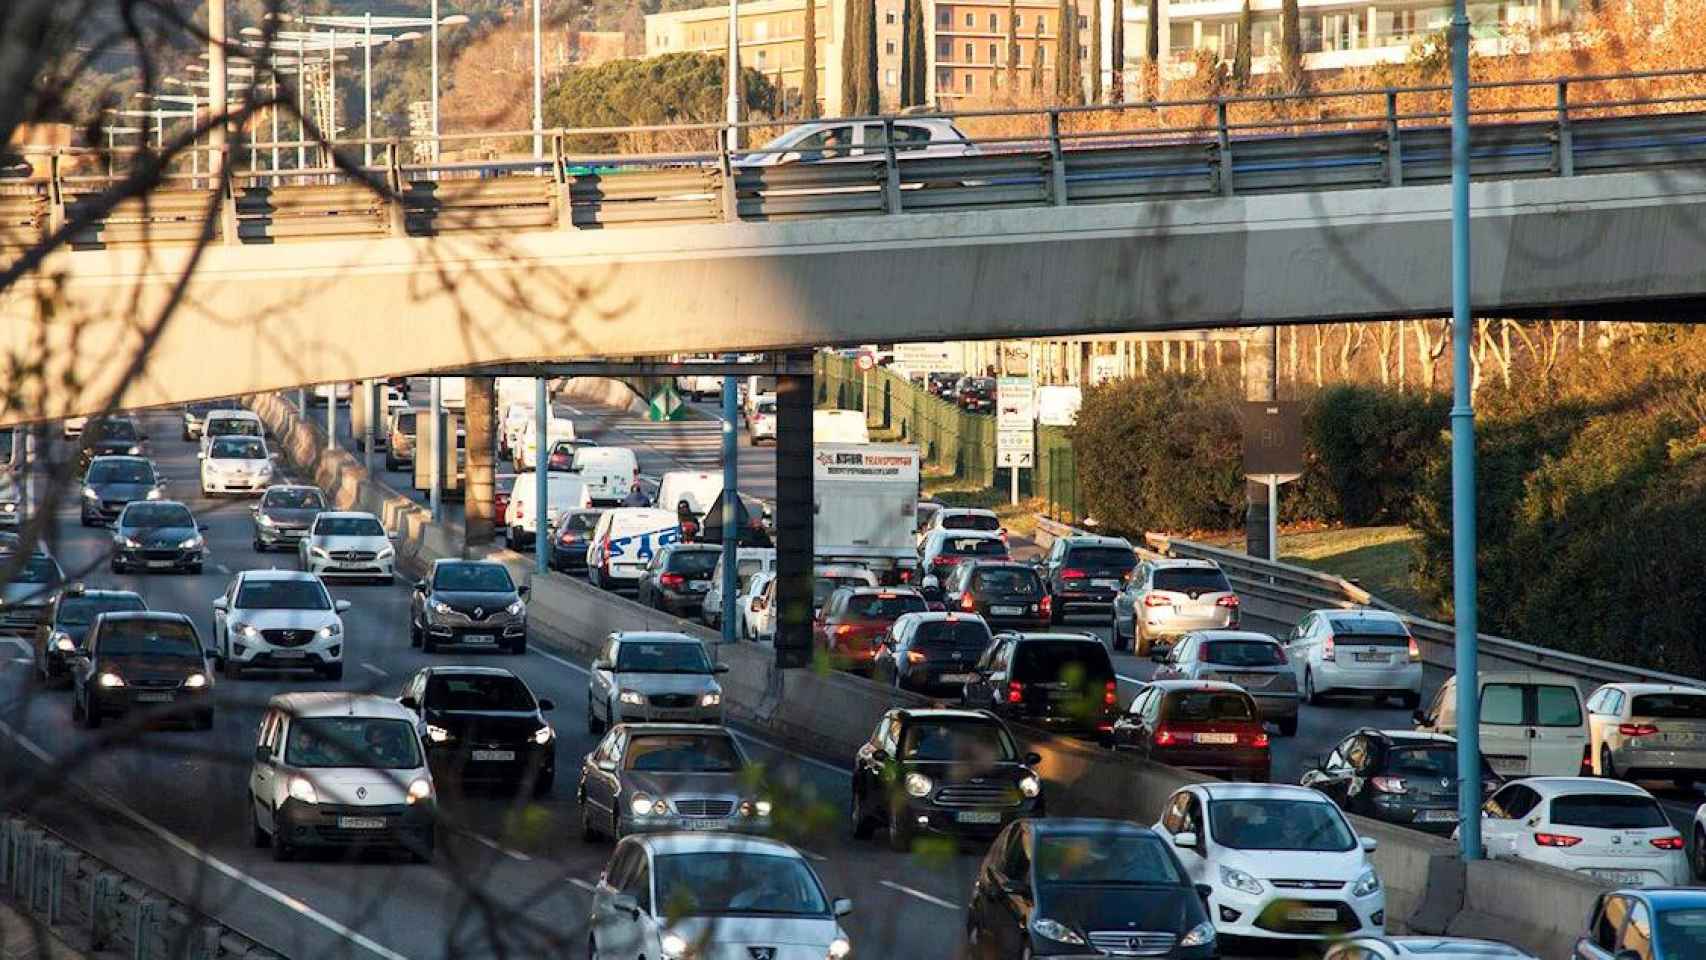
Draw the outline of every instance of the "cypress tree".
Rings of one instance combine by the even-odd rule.
[[[881,112],[881,90],[879,83],[877,57],[877,32],[875,0],[861,0],[861,25],[863,41],[863,51],[860,61],[861,70],[860,87],[860,112],[867,115],[875,115]]]
[[[931,102],[925,18],[927,14],[923,0],[909,0],[914,12],[910,27],[902,42],[911,53],[913,68],[911,76],[912,85],[911,98],[913,106],[925,105]]]
[[[1043,69],[1043,55],[1044,47],[1042,37],[1042,21],[1040,16],[1033,33],[1033,59],[1031,71],[1031,92],[1034,98],[1040,100],[1043,89],[1042,75]]]
[[[1091,22],[1091,41],[1089,57],[1090,83],[1090,95],[1092,103],[1101,103],[1103,99],[1102,73],[1101,69],[1102,57],[1102,0],[1091,0],[1092,7]]]
[[[1232,76],[1237,90],[1242,91],[1248,87],[1252,73],[1252,39],[1253,18],[1250,0],[1244,0],[1239,19],[1232,68]]]
[[[1109,102],[1119,103],[1124,101],[1124,61],[1125,37],[1123,12],[1124,0],[1113,0],[1114,5],[1110,27],[1110,53]]]
[[[817,0],[806,0],[805,4],[803,28],[804,43],[803,66],[803,76],[801,86],[801,116],[808,120],[816,118],[818,114],[817,50],[816,5]]]
[[[1009,101],[1016,99],[1018,91],[1017,84],[1017,68],[1019,57],[1019,49],[1017,35],[1017,21],[1016,0],[1008,0],[1007,8],[1006,47],[1006,60],[1005,64],[1006,86]]]
[[[843,32],[841,45],[841,83],[840,116],[852,116],[858,112],[858,79],[860,75],[858,60],[862,45],[856,42],[860,0],[844,0]]]
[[[1298,0],[1282,0],[1282,21],[1283,39],[1281,55],[1282,76],[1287,92],[1294,93],[1303,92],[1307,83],[1302,65],[1301,28]]]
[[[1068,0],[1057,0],[1057,34],[1055,40],[1055,54],[1054,95],[1057,103],[1063,103],[1067,100],[1069,85],[1069,73],[1071,49],[1071,38],[1073,34],[1071,19],[1073,15]]]
[[[911,42],[912,21],[915,15],[913,0],[904,0],[902,14],[902,34],[899,105],[903,109],[913,105],[912,94],[913,85],[912,80],[913,62]]]

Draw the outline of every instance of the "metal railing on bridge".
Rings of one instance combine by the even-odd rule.
[[[531,131],[480,132],[423,140],[235,142],[223,153],[229,190],[205,173],[183,172],[183,154],[209,150],[186,138],[168,165],[146,150],[16,146],[23,155],[46,159],[45,176],[0,182],[0,248],[30,246],[61,230],[75,248],[199,240],[243,244],[368,237],[426,236],[467,231],[562,230],[1057,206],[1444,183],[1449,178],[1448,86],[1426,86],[1101,105],[832,119],[860,134],[842,147],[824,146],[814,162],[785,162],[798,146],[728,150],[726,124],[550,130],[548,157],[405,163],[423,142],[435,158],[462,144],[518,142]],[[1706,68],[1482,83],[1472,87],[1472,175],[1481,179],[1551,177],[1671,167],[1706,162]],[[897,125],[932,119],[952,121],[958,136],[924,145],[896,134]],[[754,139],[780,129],[777,121],[736,125]],[[381,147],[382,164],[362,166],[364,147]],[[162,188],[139,192],[138,181]]]

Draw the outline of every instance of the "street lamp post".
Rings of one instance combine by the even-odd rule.
[[[740,93],[739,84],[740,59],[739,54],[739,29],[738,22],[739,0],[729,0],[727,29],[728,33],[726,62],[727,86],[727,151],[734,152],[739,146]]]
[[[542,74],[541,19],[541,0],[533,0],[532,46],[533,60],[533,152],[535,161],[543,158]]]
[[[440,16],[438,0],[431,0],[430,14],[431,18],[431,89],[430,87],[432,146],[432,159],[434,164],[438,164],[440,151],[439,139],[440,133],[439,104],[439,32]]]

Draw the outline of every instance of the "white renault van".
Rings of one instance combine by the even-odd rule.
[[[574,452],[571,471],[585,481],[594,506],[608,506],[620,504],[630,495],[638,483],[639,471],[636,455],[627,447],[581,447]]]
[[[1516,671],[1479,674],[1481,751],[1496,773],[1508,778],[1539,776],[1578,776],[1592,771],[1588,760],[1589,728],[1581,691],[1570,677],[1536,671]],[[1426,709],[1415,712],[1416,729],[1457,736],[1457,676],[1447,679]]]
[[[532,543],[537,532],[539,511],[534,502],[537,492],[537,472],[529,470],[516,476],[504,519],[511,548]],[[591,501],[587,485],[583,478],[571,473],[546,471],[547,501],[545,510],[547,529],[551,529],[564,511],[591,507]]]
[[[702,471],[676,470],[662,474],[654,503],[657,508],[676,514],[682,501],[686,501],[695,516],[702,516],[715,502],[723,489],[723,475],[721,471]]]
[[[602,514],[590,540],[587,552],[588,579],[591,584],[606,590],[633,589],[653,555],[659,548],[679,541],[681,534],[676,513],[670,510],[631,507],[610,509]]]

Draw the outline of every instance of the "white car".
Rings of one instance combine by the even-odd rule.
[[[791,128],[757,150],[734,158],[735,167],[757,167],[799,163],[868,162],[885,156],[889,139],[882,120],[823,120],[804,123]],[[976,155],[980,150],[947,118],[897,118],[892,120],[893,140],[897,158],[908,158]]]
[[[223,436],[242,436],[264,438],[265,429],[257,414],[248,409],[220,409],[209,412],[204,419],[198,447],[198,457],[205,457],[213,440]]]
[[[320,512],[306,536],[298,541],[298,558],[301,569],[324,578],[355,578],[390,583],[395,573],[395,547],[380,521],[371,513],[348,511]]]
[[[1532,955],[1516,947],[1496,941],[1436,936],[1403,936],[1399,937],[1359,937],[1342,941],[1328,948],[1320,960],[1537,960]]]
[[[840,960],[852,954],[851,942],[838,920],[852,911],[851,900],[829,898],[808,860],[784,842],[763,838],[725,834],[670,833],[630,836],[618,843],[593,892],[589,923],[591,960],[630,960],[634,957],[663,958],[713,957],[764,960]]]
[[[1573,678],[1536,671],[1479,672],[1478,677],[1481,753],[1500,777],[1573,776],[1592,771],[1592,759],[1589,749],[1589,727],[1580,691]],[[1428,708],[1414,712],[1416,730],[1457,736],[1457,676],[1445,679]]]
[[[1687,885],[1690,881],[1684,838],[1673,828],[1657,800],[1643,788],[1632,784],[1586,777],[1534,777],[1505,783],[1484,805],[1482,819],[1483,842],[1488,858],[1534,862],[1585,874],[1613,886]]]
[[[500,453],[513,462],[522,441],[523,434],[534,427],[535,419],[535,407],[529,402],[513,402],[506,408],[502,428],[502,448]]]
[[[1399,698],[1405,708],[1413,710],[1421,703],[1423,667],[1419,646],[1402,619],[1388,611],[1372,609],[1339,610],[1333,609],[1309,612],[1298,623],[1285,643],[1304,701],[1319,706],[1328,694],[1344,694]]]
[[[1596,690],[1587,700],[1590,754],[1596,776],[1634,780],[1671,780],[1683,789],[1691,789],[1695,781],[1706,780],[1706,689],[1680,685],[1645,683],[1607,683]]]
[[[940,529],[954,533],[977,532],[997,534],[1005,540],[1006,532],[998,516],[991,509],[940,507],[932,512],[928,522],[918,529],[916,538],[920,546],[931,533]]]
[[[245,669],[313,669],[323,680],[342,680],[345,636],[341,614],[350,608],[349,600],[333,600],[318,577],[306,572],[280,570],[251,570],[237,572],[225,592],[213,601],[213,656],[231,680],[240,679]]]
[[[89,418],[85,416],[68,417],[62,421],[62,438],[68,440],[79,439],[87,425]]]
[[[778,441],[777,426],[777,401],[773,395],[765,395],[758,398],[753,405],[753,411],[747,422],[751,445],[756,446],[763,442],[768,442],[773,445]]]
[[[639,469],[636,456],[630,448],[611,446],[591,446],[574,449],[570,470],[585,481],[593,506],[612,506],[622,504],[639,485]]]
[[[274,471],[270,454],[263,438],[251,436],[220,436],[212,439],[205,454],[201,456],[200,471],[201,490],[204,495],[243,493],[260,495],[272,484]]]
[[[517,472],[533,470],[539,460],[538,441],[538,432],[535,424],[530,423],[526,428],[520,431],[519,442],[511,449],[515,456],[515,467]],[[554,449],[557,444],[564,441],[573,442],[577,436],[571,419],[554,417],[547,421],[546,441],[548,450]]]
[[[766,598],[770,581],[774,579],[774,572],[761,572],[750,577],[745,588],[737,598],[738,616],[736,631],[738,640],[755,641],[769,637],[771,615]]]
[[[514,550],[533,544],[539,528],[539,510],[536,504],[538,477],[537,471],[530,470],[516,475],[503,521],[507,530],[508,544]],[[589,508],[592,503],[587,484],[581,477],[571,473],[546,471],[546,534],[555,526],[560,515],[565,511]]]
[[[751,580],[755,575],[773,570],[775,561],[775,549],[763,547],[739,547],[737,556],[736,589],[735,603],[739,606]],[[723,561],[721,557],[717,560],[702,606],[701,619],[706,625],[714,629],[720,626],[722,618]],[[740,614],[737,609],[737,632]]]
[[[1324,940],[1349,932],[1378,935],[1385,931],[1385,890],[1369,855],[1378,847],[1374,838],[1360,838],[1340,810],[1324,795],[1312,789],[1288,785],[1201,783],[1182,788],[1169,797],[1157,828],[1174,843],[1175,851],[1195,884],[1211,887],[1206,905],[1220,935],[1279,940]]]
[[[610,509],[601,514],[588,544],[586,559],[589,583],[604,590],[633,589],[656,550],[679,541],[681,532],[677,515],[671,511],[652,508],[624,507]]]
[[[436,790],[417,731],[418,717],[393,699],[370,694],[335,692],[307,692],[275,695],[269,701],[260,724],[249,781],[251,833],[254,847],[271,848],[275,860],[290,860],[302,848],[337,849],[383,845],[401,847],[418,862],[431,861],[435,844]]]

